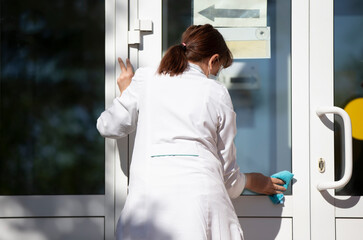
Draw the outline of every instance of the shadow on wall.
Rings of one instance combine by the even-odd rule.
[[[262,240],[267,240],[288,239],[292,239],[292,218],[241,218],[240,220],[241,226],[243,230],[245,239]],[[287,237],[291,235],[291,238]]]
[[[93,210],[102,208],[98,205],[97,201],[77,201],[61,201],[56,199],[45,204],[44,200],[38,196],[34,196],[37,209],[43,204],[45,209],[35,212],[25,208],[24,199],[19,198],[19,201],[12,199],[0,199],[1,206],[7,206],[14,215],[14,209],[18,216],[30,216],[28,217],[12,217],[0,219],[0,229],[6,229],[6,231],[0,231],[0,240],[16,240],[20,239],[37,240],[94,240],[105,240],[105,218],[101,216],[96,216],[82,217],[82,213],[92,212],[95,216],[98,212]],[[124,232],[125,236],[131,236],[137,239],[147,239],[170,240],[173,238],[165,231],[170,230],[157,226],[156,215],[161,210],[155,204],[148,213],[146,217],[140,216],[140,212],[132,212],[123,223],[125,227],[126,231]],[[67,217],[74,212],[81,217]],[[9,215],[5,209],[0,215]],[[144,200],[140,200],[140,204],[144,204]],[[45,213],[49,216],[44,217]],[[59,216],[57,217],[48,217],[50,216]]]
[[[0,225],[1,229],[7,229],[0,234],[0,239],[9,240],[25,239],[34,240],[62,240],[64,239],[73,240],[100,239],[98,240],[104,239],[104,230],[103,232],[104,219],[100,217],[92,217],[90,218],[6,218],[0,220]]]
[[[0,214],[2,217],[0,220],[0,229],[6,229],[6,231],[0,231],[0,240],[16,240],[20,239],[39,240],[88,239],[104,239],[104,218],[101,214],[97,214],[97,209],[101,209],[100,205],[104,201],[82,201],[82,199],[75,200],[76,197],[70,196],[66,198],[62,198],[57,196],[20,196],[14,197],[2,196],[0,199]],[[82,217],[93,211],[95,216]],[[85,195],[84,199],[88,198]]]
[[[238,198],[233,200],[233,204],[239,217],[239,221],[243,230],[245,239],[247,240],[251,239],[256,240],[269,240],[288,239],[292,239],[292,218],[288,218],[282,217],[282,211],[285,206],[282,204],[274,205],[270,200],[268,196],[253,196],[247,195],[242,198]],[[256,213],[259,213],[259,216],[256,216]]]

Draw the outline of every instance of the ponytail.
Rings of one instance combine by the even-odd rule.
[[[158,73],[161,74],[170,74],[171,76],[178,75],[184,72],[188,66],[188,61],[186,55],[186,46],[182,44],[178,45],[175,45],[169,48],[165,55],[162,59],[158,69]]]
[[[210,24],[206,24],[204,25],[192,25],[182,34],[182,44],[172,46],[166,53],[162,60],[158,69],[158,74],[169,74],[173,76],[181,74],[188,68],[188,61],[195,63],[202,62],[211,57],[215,54],[219,54],[219,60],[224,68],[229,67],[233,61],[232,55],[225,42],[222,35]]]

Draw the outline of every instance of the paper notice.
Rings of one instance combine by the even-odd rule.
[[[226,42],[228,47],[232,53],[234,59],[243,59],[262,58],[269,58],[270,56],[270,52],[269,41],[228,41]]]
[[[260,27],[254,28],[250,27],[248,28],[217,28],[224,38],[228,47],[232,53],[234,59],[241,59],[264,58],[270,58],[270,27]]]

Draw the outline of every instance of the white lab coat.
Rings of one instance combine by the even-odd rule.
[[[97,122],[97,128],[103,137],[120,138],[136,130],[136,136],[130,171],[129,193],[117,227],[117,239],[128,240],[228,240],[238,240],[243,239],[242,231],[230,199],[240,195],[245,185],[245,175],[240,172],[236,160],[236,153],[233,141],[236,133],[236,121],[229,93],[223,85],[214,80],[208,79],[197,65],[190,64],[187,70],[181,75],[173,77],[166,75],[158,75],[154,68],[143,68],[137,70],[131,84],[121,95],[114,100],[112,106],[102,113]]]

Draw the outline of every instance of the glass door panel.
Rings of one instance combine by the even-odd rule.
[[[219,80],[225,84],[230,93],[237,116],[237,135],[235,141],[237,152],[237,160],[242,172],[263,172],[266,176],[282,170],[292,170],[291,138],[291,1],[257,1],[257,6],[245,6],[251,8],[259,8],[259,18],[249,15],[243,15],[245,10],[241,4],[233,4],[234,0],[228,4],[224,1],[185,1],[179,2],[163,0],[163,19],[162,44],[164,53],[172,44],[180,44],[181,33],[191,24],[212,24],[222,33],[234,56],[234,61],[231,67],[222,71]],[[240,11],[241,15],[233,16],[233,11]],[[229,11],[227,15],[223,15],[223,11]],[[285,194],[292,194],[290,190]]]
[[[363,195],[363,175],[359,173],[363,172],[363,33],[356,29],[362,29],[363,25],[363,2],[356,0],[342,1],[334,1],[334,105],[345,109],[350,116],[352,123],[353,147],[353,175],[349,183],[342,189],[336,191],[336,195],[348,195],[359,196]],[[342,123],[340,118],[335,117],[335,180],[341,179],[344,171],[343,163],[344,149],[344,144],[342,141]]]

